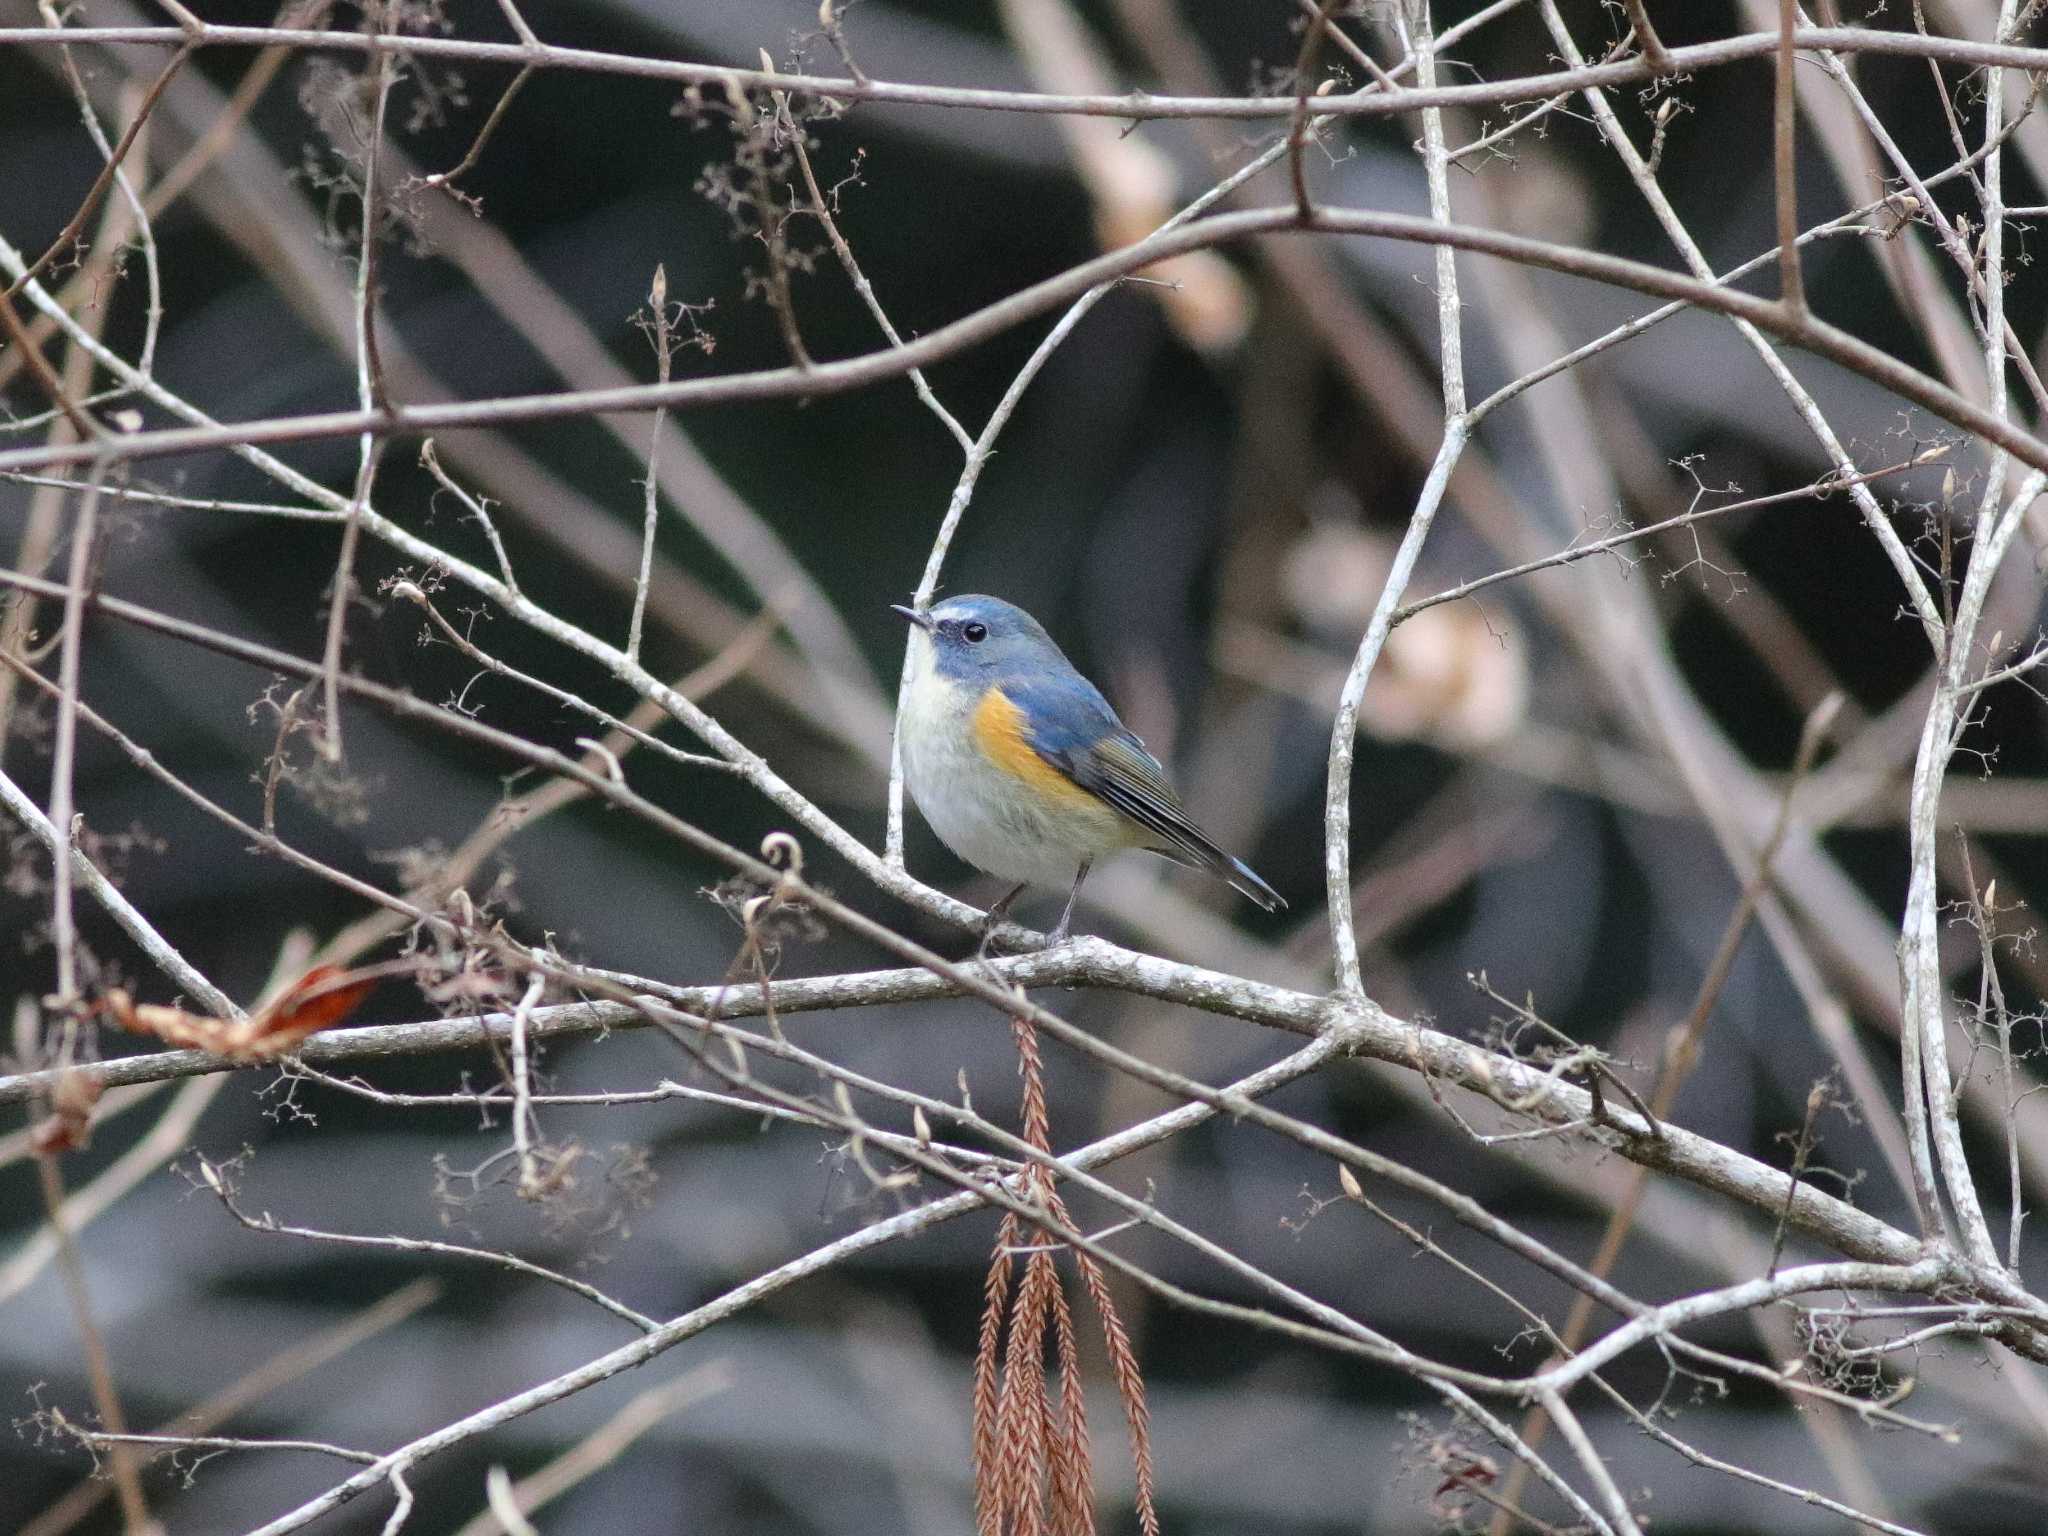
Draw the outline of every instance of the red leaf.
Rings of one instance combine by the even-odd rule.
[[[349,973],[331,964],[314,967],[264,1011],[264,1026],[260,1033],[266,1041],[283,1034],[295,1041],[332,1026],[349,1016],[375,986],[375,979],[351,979]]]
[[[245,1061],[262,1060],[285,1054],[309,1036],[346,1019],[375,985],[375,977],[357,978],[333,965],[315,967],[264,1007],[239,1021],[197,1015],[172,1007],[134,1003],[126,991],[109,990],[101,1008],[123,1029],[157,1038],[173,1045],[194,1048]]]

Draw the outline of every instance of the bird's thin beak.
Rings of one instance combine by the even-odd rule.
[[[934,622],[930,615],[905,605],[890,605],[892,610],[909,623],[928,632],[932,630]]]

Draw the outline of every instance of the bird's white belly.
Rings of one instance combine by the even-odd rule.
[[[1007,880],[1062,887],[1072,883],[1081,862],[1133,844],[1122,820],[1106,807],[1079,806],[1049,799],[989,760],[972,734],[973,702],[966,691],[915,664],[901,722],[906,785],[921,814],[946,845],[966,862]]]

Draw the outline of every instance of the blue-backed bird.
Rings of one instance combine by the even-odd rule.
[[[1139,848],[1214,874],[1269,912],[1287,903],[1245,863],[1224,851],[1190,819],[1159,763],[1033,617],[1008,602],[986,595],[962,595],[923,610],[891,605],[914,628],[899,726],[907,786],[921,813],[949,848],[969,864],[1017,884],[989,910],[990,932],[1028,886],[1072,884],[1053,938],[1066,938],[1077,896],[1094,862],[1117,850]]]

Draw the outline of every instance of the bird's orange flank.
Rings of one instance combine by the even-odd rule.
[[[1066,775],[1045,760],[1030,742],[1022,710],[996,685],[987,690],[972,716],[972,731],[977,742],[990,761],[1047,797],[1092,809],[1102,808],[1097,797],[1072,782]]]

